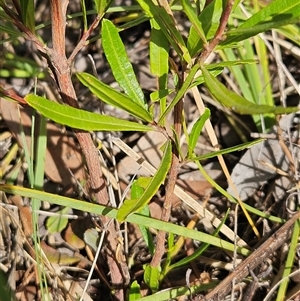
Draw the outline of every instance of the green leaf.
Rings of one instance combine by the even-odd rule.
[[[158,77],[158,90],[163,91],[167,90],[168,82],[169,58],[169,44],[164,34],[155,20],[156,19],[151,19],[150,21],[152,29],[151,29],[150,52],[150,69],[152,74]],[[159,93],[160,109],[162,112],[165,111],[167,98],[166,97],[167,95],[162,96],[162,93]]]
[[[160,269],[160,267],[152,267],[151,265],[147,264],[146,265],[144,269],[144,279],[145,283],[149,286],[153,293],[157,292],[159,287]]]
[[[35,17],[34,15],[35,11],[34,4],[34,0],[20,0],[20,5],[22,17],[23,22],[27,28],[29,28],[32,33],[36,32],[35,31]]]
[[[143,194],[146,188],[149,184],[151,180],[151,178],[147,177],[141,177],[139,178],[133,182],[131,189],[131,199],[136,199],[140,198]],[[151,255],[155,254],[154,253],[154,242],[153,237],[148,227],[142,226],[144,225],[139,225],[139,228],[141,232],[145,242],[149,250]],[[146,205],[138,212],[143,215],[150,217],[150,211],[148,206]]]
[[[136,103],[143,108],[147,109],[147,104],[142,90],[137,80],[132,66],[129,60],[124,46],[116,28],[111,21],[103,18],[102,25],[102,44],[104,52],[109,63],[113,74],[115,78],[126,94],[130,97],[132,101]]]
[[[55,213],[60,214],[57,216],[52,216],[46,219],[46,229],[51,233],[61,232],[66,227],[68,222],[68,218],[67,217],[63,217],[62,215],[66,215],[69,211],[70,209],[69,207],[65,207]]]
[[[137,1],[141,7],[149,17],[155,19],[160,28],[169,42],[180,57],[190,64],[191,62],[191,57],[186,46],[182,34],[178,30],[176,24],[174,20],[167,12],[164,7],[158,6],[154,1],[150,0],[137,0]]]
[[[295,23],[300,22],[300,2],[297,0],[274,0],[268,5],[259,11],[247,20],[240,26],[236,29],[231,30],[226,33],[228,38],[220,45],[225,45],[231,43],[235,43],[256,35],[258,33],[267,31],[273,28],[278,28],[282,26]]]
[[[165,179],[170,167],[171,163],[172,154],[171,150],[172,148],[171,143],[172,142],[168,141],[165,150],[164,155],[161,162],[159,167],[154,175],[149,182],[142,195],[138,199],[134,199],[126,200],[120,208],[118,213],[117,218],[120,222],[124,221],[131,213],[137,212],[145,206],[152,198],[157,192],[160,186]]]
[[[200,116],[194,125],[189,136],[188,149],[188,155],[191,159],[192,156],[197,142],[203,127],[207,119],[209,119],[210,115],[210,110],[207,108],[206,107],[204,113]]]
[[[83,26],[83,30],[85,33],[88,29],[87,20],[87,13],[86,9],[85,0],[80,0],[81,5],[82,9]]]
[[[173,269],[178,268],[182,266],[186,265],[191,262],[195,260],[204,253],[207,248],[208,248],[210,244],[208,243],[204,243],[206,244],[201,244],[201,246],[190,255],[176,262],[172,265],[169,267],[168,272]],[[220,231],[221,228],[224,224],[227,219],[229,213],[229,209],[228,209],[225,215],[220,224],[214,231],[212,235],[215,237],[217,236]]]
[[[117,209],[87,202],[62,196],[55,194],[47,193],[43,191],[11,185],[1,184],[0,182],[0,190],[10,194],[15,194],[31,198],[36,201],[37,199],[47,201],[50,203],[62,206],[67,206],[74,209],[95,214],[102,215],[115,219],[117,215],[118,211]],[[236,250],[240,254],[247,256],[250,254],[249,249],[238,247],[233,244],[219,238],[214,237],[206,233],[196,230],[188,229],[185,227],[179,226],[173,223],[165,222],[138,214],[132,214],[126,218],[126,222],[134,223],[138,225],[142,225],[167,232],[171,232],[177,235],[191,238],[204,243],[209,243],[212,245],[217,246],[223,249],[231,251]],[[265,218],[270,216],[261,213],[257,210],[256,214],[259,214]],[[277,222],[284,222],[283,220],[278,218],[279,219],[271,219]],[[235,199],[227,193],[228,199]],[[247,208],[252,208],[252,213],[255,209],[248,205],[247,205]]]
[[[113,0],[106,1],[108,0],[93,0],[95,9],[98,15],[102,16],[105,12],[106,10],[110,5],[112,1]]]
[[[142,234],[144,240],[148,249],[149,249],[150,254],[153,255],[155,250],[154,239],[152,234],[148,227],[147,227],[140,225],[139,224],[139,228]],[[150,212],[148,204],[139,211],[139,214],[150,217]]]
[[[133,281],[130,287],[129,292],[129,301],[133,301],[137,300],[141,298],[140,287],[140,286],[136,280],[134,281]]]
[[[164,121],[164,120],[167,115],[174,107],[178,102],[184,95],[189,88],[199,68],[199,65],[197,64],[193,66],[183,84],[177,93],[174,98],[164,112],[162,112],[162,114],[159,119],[158,124],[161,125]]]
[[[88,131],[145,131],[154,130],[149,126],[144,125],[137,123],[131,122],[112,117],[89,112],[79,109],[74,108],[66,105],[62,105],[57,103],[35,95],[27,95],[25,98],[29,105],[35,109],[39,112],[44,116],[52,120],[61,124],[69,126],[76,129],[80,129]]]
[[[264,114],[268,113],[281,114],[295,112],[300,109],[296,107],[288,107],[286,108],[278,106],[279,107],[274,107],[266,105],[258,105],[251,102],[242,97],[226,88],[226,87],[210,74],[208,70],[204,66],[200,66],[204,77],[205,83],[209,91],[214,98],[222,104],[227,107],[240,114],[246,114],[250,115],[257,114]]]
[[[249,148],[252,146],[265,140],[266,139],[261,138],[259,139],[231,147],[217,151],[211,152],[207,154],[200,156],[190,158],[191,161],[200,161],[205,160],[216,157],[216,156],[228,154],[236,151],[240,151],[246,149],[244,148]]]
[[[188,39],[187,45],[191,55],[193,57],[200,52],[203,47],[203,42],[213,37],[219,25],[221,14],[222,14],[223,6],[222,7],[223,0],[214,0],[209,5],[204,8],[199,17],[199,22],[205,36],[205,39],[199,39],[199,35],[195,25],[191,26],[189,34]]]
[[[166,78],[168,73],[169,68],[168,64],[169,52],[169,45],[162,31],[157,23],[154,19],[151,19],[152,31],[151,29],[150,52],[150,70],[153,75],[160,77],[164,75],[165,75]],[[160,85],[159,89],[166,89],[166,87],[161,87]]]
[[[198,39],[201,39],[206,45],[207,43],[207,42],[205,34],[201,23],[198,18],[198,17],[195,12],[195,8],[193,8],[190,1],[186,0],[182,0],[183,9],[188,18],[192,25],[198,36]]]
[[[93,76],[87,73],[80,73],[76,75],[83,85],[84,85],[102,101],[113,106],[124,110],[133,116],[145,121],[150,122],[153,120],[149,112],[145,108],[134,102],[127,96],[119,92],[100,81]]]

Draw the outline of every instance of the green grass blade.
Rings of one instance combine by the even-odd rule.
[[[131,223],[169,232],[173,233],[180,236],[191,238],[204,243],[209,243],[222,249],[232,251],[236,249],[238,253],[247,256],[251,253],[248,249],[239,247],[237,247],[233,244],[219,238],[214,237],[210,235],[197,230],[188,229],[185,227],[180,226],[167,222],[165,222],[135,213],[126,217],[126,221]],[[116,218],[118,210],[113,208],[87,202],[41,191],[12,185],[0,184],[0,190],[11,194],[15,194],[45,201],[62,206],[66,206],[82,211],[101,215],[105,215],[110,218]]]
[[[90,74],[86,73],[80,73],[76,75],[83,85],[89,88],[89,90],[93,93],[100,99],[104,102],[113,106],[124,110],[133,116],[140,119],[144,121],[151,122],[152,118],[149,112],[142,106],[134,102],[127,96],[110,87],[99,80]]]
[[[78,129],[89,131],[97,131],[95,130],[104,131],[147,131],[154,129],[148,126],[133,122],[112,117],[89,112],[79,109],[74,108],[66,105],[62,105],[52,101],[50,101],[45,98],[33,95],[27,95],[25,98],[29,105],[46,117],[58,123],[69,126],[73,128]]]
[[[286,300],[286,293],[289,281],[289,276],[293,271],[292,269],[294,265],[294,261],[297,253],[297,246],[299,238],[300,232],[300,220],[297,220],[294,225],[294,227],[290,245],[289,244],[288,255],[285,264],[285,266],[282,277],[283,280],[280,285],[278,292],[276,301],[281,301]]]
[[[226,88],[226,87],[210,74],[207,69],[202,65],[201,68],[205,81],[206,86],[213,97],[222,104],[227,107],[240,114],[247,114],[247,115],[271,113],[276,114],[281,114],[295,112],[300,109],[296,107],[288,107],[286,108],[278,106],[279,107],[274,107],[266,105],[258,105],[251,102],[242,97]]]
[[[151,179],[148,184],[141,196],[137,199],[126,199],[120,208],[118,213],[117,218],[122,223],[126,218],[128,216],[133,213],[137,212],[142,209],[145,205],[149,203],[152,198],[157,192],[160,186],[164,181],[170,168],[172,155],[171,148],[172,148],[170,140],[169,142],[168,140],[161,163],[155,174]]]
[[[117,29],[112,22],[106,19],[103,19],[102,24],[102,44],[104,52],[111,68],[113,74],[120,86],[131,99],[134,102],[138,104],[138,105],[147,109],[147,104],[142,90],[136,78],[132,65],[129,60],[123,43],[120,37]]]

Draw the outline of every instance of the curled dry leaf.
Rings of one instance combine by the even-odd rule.
[[[79,146],[75,142],[73,138],[65,135],[57,125],[47,122],[47,147],[45,161],[45,174],[54,182],[59,183],[64,186],[74,185],[76,178],[79,182],[85,179],[85,171]],[[2,116],[10,130],[16,139],[19,145],[24,148],[21,136],[21,124],[23,128],[26,138],[26,143],[31,155],[31,131],[32,123],[31,118],[32,112],[32,108],[23,108],[13,102],[1,99],[0,106]]]

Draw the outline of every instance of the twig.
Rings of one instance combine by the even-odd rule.
[[[248,275],[250,270],[253,270],[261,264],[284,243],[290,238],[292,230],[294,224],[300,217],[300,211],[299,211],[291,217],[289,221],[288,221],[268,239],[255,251],[248,257],[229,275],[216,287],[204,297],[203,297],[198,301],[211,301],[224,300],[228,293],[233,289],[231,285],[233,279],[235,278],[235,282],[238,283]]]
[[[79,42],[76,46],[68,59],[68,63],[71,65],[75,57],[81,49],[85,46],[86,46],[86,42],[88,38],[91,34],[93,30],[97,27],[101,19],[101,16],[99,15],[98,14],[90,27],[82,36]]]

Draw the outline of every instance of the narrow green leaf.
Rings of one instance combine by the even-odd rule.
[[[192,25],[198,36],[198,39],[200,39],[206,44],[207,44],[207,40],[201,23],[198,18],[198,17],[195,12],[195,8],[193,8],[190,1],[186,0],[182,0],[181,2],[183,6],[183,9],[188,18]]]
[[[171,150],[172,146],[170,141],[168,141],[165,150],[163,158],[157,171],[150,181],[140,198],[136,199],[125,200],[118,213],[117,218],[120,222],[125,221],[126,217],[133,213],[137,212],[145,206],[152,198],[157,192],[160,186],[165,179],[170,167],[171,161]]]
[[[165,8],[157,5],[154,1],[150,0],[137,0],[137,1],[141,7],[149,17],[155,19],[160,28],[169,42],[181,58],[183,58],[187,63],[191,64],[191,57],[183,39],[182,34],[178,30],[175,22],[173,18],[166,12]]]
[[[205,83],[209,91],[214,98],[222,104],[227,107],[240,114],[246,114],[250,115],[257,114],[264,114],[268,113],[281,114],[295,112],[300,109],[296,107],[288,107],[286,108],[278,106],[279,107],[273,107],[266,105],[258,105],[251,102],[242,97],[226,88],[226,87],[210,74],[208,70],[204,66],[200,66],[204,77]]]
[[[84,32],[86,32],[88,28],[87,21],[87,14],[86,9],[85,0],[80,0],[81,5],[82,9],[82,13],[83,23]]]
[[[150,52],[150,69],[152,74],[158,76],[158,91],[166,91],[168,87],[168,81],[169,59],[169,44],[163,32],[160,28],[158,23],[153,19],[150,20],[152,29],[151,29]],[[167,99],[166,95],[162,96],[163,93],[159,93],[160,98],[159,96],[160,111],[164,112],[166,108]]]
[[[66,217],[61,216],[64,215],[68,213],[70,208],[66,207],[64,207],[64,208],[56,212],[59,215],[57,216],[52,216],[46,219],[46,229],[51,233],[55,233],[60,232],[66,227],[68,222],[68,218]]]
[[[146,264],[145,268],[144,269],[144,279],[145,283],[149,286],[153,293],[157,292],[159,287],[160,268],[161,267],[153,267],[149,264]]]
[[[160,77],[164,75],[167,76],[169,68],[168,64],[169,52],[169,44],[162,31],[158,23],[152,18],[150,21],[152,27],[151,31],[150,48],[150,70],[153,75]],[[167,87],[158,87],[161,89],[165,89]]]
[[[169,222],[165,222],[138,214],[133,214],[128,216],[126,220],[127,222],[134,223],[138,225],[142,225],[167,232],[171,232],[177,235],[191,238],[204,243],[209,243],[213,245],[229,251],[237,250],[238,253],[247,256],[252,252],[245,248],[237,247],[233,244],[219,238],[214,237],[206,233],[196,230],[186,228]],[[7,193],[20,195],[25,197],[29,197],[33,199],[38,199],[62,206],[66,206],[82,211],[106,216],[110,218],[116,218],[118,210],[113,208],[87,202],[62,196],[55,194],[47,193],[43,191],[16,186],[12,185],[0,184],[0,191],[3,191]],[[280,218],[273,220],[276,222],[283,222]],[[262,214],[256,209],[260,215],[266,218],[266,214]],[[227,195],[230,200],[234,198],[228,194]],[[252,212],[255,209],[248,205],[247,208],[252,208]]]
[[[158,123],[160,126],[163,122],[168,113],[171,111],[178,102],[184,95],[189,88],[199,68],[199,65],[197,64],[195,65],[194,65],[190,71],[190,72],[183,84],[177,93],[174,98],[168,106],[167,108],[162,114],[159,119]]]
[[[190,255],[176,262],[169,267],[168,272],[173,269],[181,267],[188,264],[193,261],[197,259],[209,246],[211,244],[207,243],[204,243],[206,244],[201,244],[201,246]],[[222,221],[219,225],[214,231],[212,235],[216,237],[220,231],[220,230],[224,224],[227,219],[229,212],[229,208],[226,212],[225,216],[223,217]],[[174,252],[175,256],[177,253],[178,252]]]
[[[249,148],[252,146],[265,140],[265,139],[260,138],[260,139],[255,140],[231,147],[217,151],[211,152],[207,154],[204,155],[191,158],[189,158],[193,161],[200,161],[205,160],[216,157],[216,156],[228,154],[236,151],[240,151],[246,149],[244,148]]]
[[[145,108],[134,102],[127,96],[110,87],[99,80],[90,74],[86,73],[80,73],[76,75],[83,85],[84,85],[102,101],[113,106],[124,110],[133,116],[140,119],[144,121],[151,122],[152,118],[149,112]]]
[[[131,189],[131,199],[136,199],[140,198],[143,194],[146,188],[149,184],[151,180],[151,178],[147,177],[139,177],[138,179],[133,182]],[[151,255],[153,255],[155,247],[154,246],[154,242],[152,234],[149,229],[149,227],[144,227],[146,226],[139,225],[139,228],[141,232],[145,242],[149,250]],[[150,217],[150,211],[148,206],[146,205],[138,212],[143,215]]]
[[[244,22],[241,26],[241,28],[249,28],[255,25],[269,21],[280,22],[284,20],[292,19],[300,17],[300,2],[296,0],[284,0],[286,1],[279,0],[275,0],[270,2],[267,6],[261,9],[251,17]]]
[[[143,108],[147,109],[147,104],[142,90],[136,78],[132,65],[129,60],[124,46],[117,29],[112,22],[106,19],[102,19],[102,44],[104,52],[109,63],[113,74],[115,78],[126,94],[130,97],[132,101],[138,104]]]
[[[222,14],[223,6],[222,7],[223,0],[215,0],[205,7],[201,13],[199,17],[199,22],[205,36],[205,40],[199,39],[199,35],[196,29],[195,25],[191,26],[188,37],[187,45],[191,55],[193,57],[201,51],[203,47],[204,41],[211,39],[214,35],[219,25],[221,14]]]
[[[34,0],[20,0],[20,4],[22,17],[23,22],[25,25],[25,26],[29,28],[32,33],[36,32],[35,31],[35,17],[34,15],[35,11],[34,4]]]
[[[294,224],[293,231],[290,243],[287,257],[285,262],[285,266],[283,270],[282,279],[280,286],[278,290],[278,294],[276,300],[277,301],[287,300],[286,299],[288,289],[288,285],[290,281],[290,277],[293,270],[294,263],[298,253],[299,248],[298,250],[299,244],[298,246],[300,231],[300,220],[298,219]]]
[[[74,108],[66,105],[62,105],[57,103],[35,95],[28,95],[24,98],[28,103],[31,106],[39,112],[44,116],[52,120],[61,124],[69,126],[76,129],[80,129],[88,131],[145,131],[154,130],[149,126],[144,125],[137,123],[131,122],[112,117],[89,112],[79,109]]]
[[[200,116],[194,125],[189,136],[188,155],[191,159],[192,156],[197,142],[203,127],[207,119],[209,119],[210,115],[210,110],[207,108],[206,107],[204,113]]]
[[[227,32],[227,39],[223,42],[221,42],[221,45],[224,45],[241,41],[257,34],[263,32],[267,31],[273,28],[278,28],[285,25],[292,24],[300,22],[300,2],[297,0],[288,0],[284,1],[280,0],[275,0],[270,2],[270,4],[260,10],[255,14],[247,20],[240,26],[236,29],[231,30]]]

